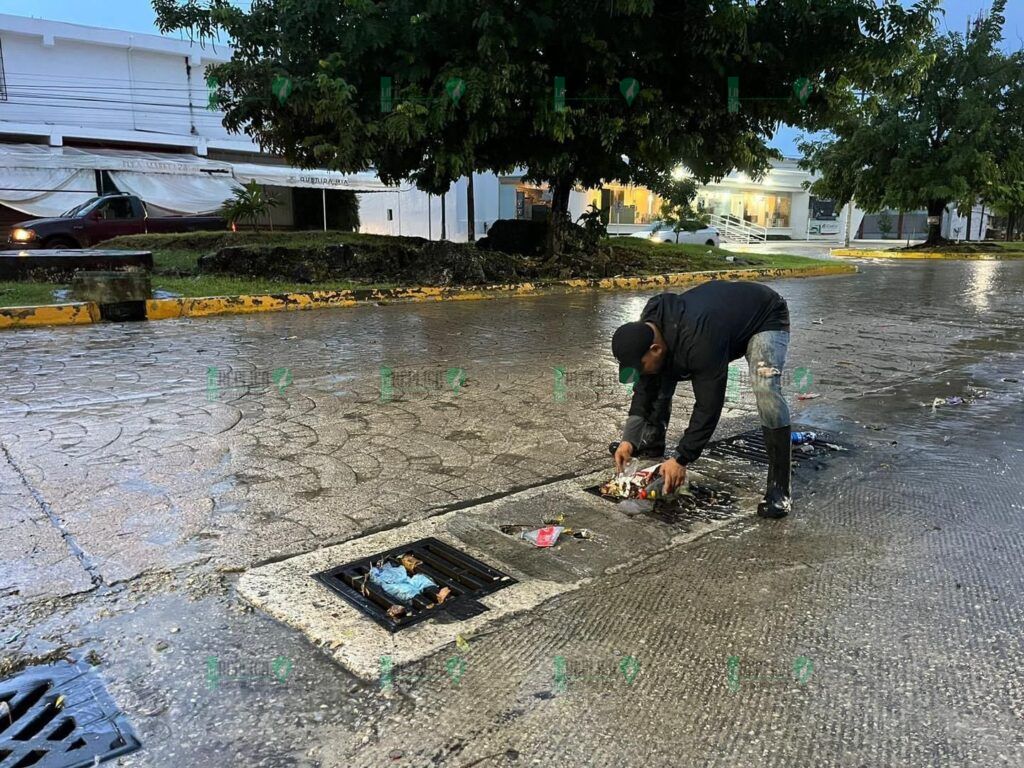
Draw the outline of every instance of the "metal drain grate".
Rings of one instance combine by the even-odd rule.
[[[767,466],[768,460],[763,434],[760,429],[756,429],[708,444],[707,454],[721,458],[739,458],[751,462]],[[831,435],[817,430],[794,427],[792,431],[813,431],[818,436],[812,442],[802,445],[794,445],[792,451],[792,461],[795,466],[820,466],[819,460],[838,450]]]
[[[632,501],[638,511],[672,525],[678,526],[696,522],[710,522],[731,519],[740,516],[740,512],[731,493],[722,489],[691,482],[687,485],[691,495],[675,496],[655,502]],[[599,485],[585,489],[605,500],[620,504],[629,501],[624,499],[602,496]]]
[[[0,768],[84,768],[138,750],[142,745],[124,715],[117,708],[98,675],[86,662],[61,662],[52,665],[30,668],[0,683]]]
[[[443,622],[464,620],[488,610],[476,599],[516,583],[515,579],[456,549],[435,538],[427,538],[318,573],[314,577],[383,627],[394,632],[433,617]],[[428,576],[439,585],[437,589],[427,589],[409,601],[399,601],[369,581],[370,567],[382,563],[401,566],[400,557],[411,555],[422,562],[415,570]],[[450,588],[450,595],[442,605],[438,603],[438,589]],[[388,611],[398,604],[406,610],[399,617],[389,615]]]

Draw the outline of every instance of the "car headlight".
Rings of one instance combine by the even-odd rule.
[[[11,234],[12,239],[18,242],[28,242],[33,240],[36,238],[36,234],[33,230],[20,228],[15,228]]]

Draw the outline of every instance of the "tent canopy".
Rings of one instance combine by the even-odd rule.
[[[283,166],[225,162],[189,155],[103,148],[51,147],[29,144],[0,144],[0,203],[33,216],[56,216],[97,194],[93,171],[107,171],[119,189],[138,196],[147,203],[175,213],[196,214],[214,212],[240,186],[254,180],[263,185],[363,192],[378,192],[398,189],[383,184],[373,172],[349,174],[325,170],[306,170]]]

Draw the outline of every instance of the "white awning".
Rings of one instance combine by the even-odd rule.
[[[372,172],[349,174],[326,170],[306,170],[285,166],[276,166],[241,163],[231,163],[234,177],[243,184],[254,181],[259,184],[286,187],[345,190],[360,192],[393,191],[397,188],[387,186]]]
[[[28,144],[0,144],[0,168],[19,167],[72,169],[84,169],[182,175],[231,175],[231,164],[186,154],[158,153],[132,150],[97,148],[84,149],[73,147],[50,147]]]
[[[240,186],[252,181],[262,185],[349,191],[363,193],[402,191],[399,187],[384,185],[373,171],[349,174],[319,169],[307,170],[284,166],[218,161],[192,155],[103,148],[51,147],[32,144],[0,144],[0,185],[11,189],[0,189],[0,203],[33,215],[58,215],[96,194],[93,170],[107,171],[115,185],[121,190],[138,196],[146,203],[173,213],[194,214],[214,212]]]
[[[199,176],[183,174],[151,174],[127,171],[110,171],[110,177],[118,189],[137,196],[146,203],[176,214],[194,215],[217,212],[240,185],[230,176]]]
[[[0,173],[0,204],[34,217],[55,217],[84,202],[97,193],[93,171],[85,170],[40,168],[28,167],[5,167]]]

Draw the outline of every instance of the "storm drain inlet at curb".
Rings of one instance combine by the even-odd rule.
[[[423,539],[314,574],[315,578],[388,631],[395,632],[433,617],[442,622],[459,621],[478,615],[488,609],[477,599],[518,582],[511,577],[435,538]],[[402,557],[412,556],[418,563],[414,572],[428,576],[438,587],[424,590],[409,600],[398,600],[370,581],[370,567],[385,565],[402,566]],[[446,588],[448,593],[442,603],[439,593]],[[400,606],[403,610],[395,612],[395,606]]]

